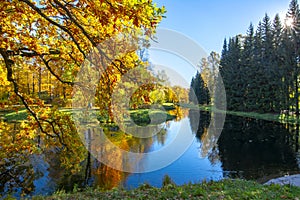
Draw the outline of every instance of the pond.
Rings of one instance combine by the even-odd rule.
[[[87,155],[86,161],[82,163],[82,169],[80,173],[68,174],[65,169],[58,164],[57,157],[58,151],[53,149],[42,155],[33,155],[30,160],[34,176],[26,177],[26,168],[19,168],[21,179],[25,180],[32,185],[32,190],[28,195],[49,195],[58,189],[71,190],[75,187],[93,186],[107,189],[115,187],[134,188],[144,183],[160,187],[164,176],[168,175],[176,184],[197,183],[207,180],[219,180],[225,178],[239,178],[264,182],[274,177],[289,174],[300,173],[299,136],[295,132],[295,127],[285,124],[227,115],[221,135],[213,135],[211,131],[212,114],[193,110],[185,110],[181,116],[173,120],[151,127],[145,126],[142,130],[128,127],[129,131],[146,136],[138,138],[131,136],[123,138],[124,133],[117,130],[108,130],[104,133],[100,127],[92,126],[83,131],[84,138],[88,141],[86,145],[92,153]],[[19,184],[8,179],[0,179],[1,193],[13,192],[16,197],[20,196],[22,189]],[[117,150],[106,144],[99,142],[105,136],[114,143],[119,143],[121,137],[123,142],[119,146],[121,150]],[[129,156],[126,160],[121,154],[123,150],[136,153],[134,158]],[[157,131],[152,136],[148,137],[147,128],[150,132]],[[104,159],[108,166],[98,161]],[[118,171],[121,167],[128,172]],[[94,147],[93,141],[98,141]],[[111,153],[106,153],[109,148]],[[163,150],[169,148],[168,152]],[[114,166],[114,169],[109,166]]]

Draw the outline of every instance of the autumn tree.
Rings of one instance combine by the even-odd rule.
[[[111,92],[115,83],[129,70],[141,64],[134,48],[115,58],[113,52],[114,45],[104,47],[100,45],[106,41],[122,34],[136,42],[140,38],[149,39],[154,32],[164,12],[164,8],[159,8],[153,4],[151,0],[124,0],[120,1],[110,0],[100,0],[92,1],[82,0],[78,1],[72,0],[35,1],[29,0],[6,0],[1,2],[0,16],[0,105],[23,104],[29,114],[28,120],[22,123],[21,130],[13,136],[25,140],[15,140],[5,128],[5,123],[1,121],[0,134],[0,141],[1,151],[14,151],[10,145],[5,145],[18,143],[19,148],[15,150],[24,153],[32,152],[41,147],[35,138],[41,138],[46,147],[50,145],[57,145],[66,156],[62,163],[68,166],[78,166],[80,160],[84,154],[84,149],[80,142],[73,123],[69,115],[58,110],[56,106],[45,106],[42,96],[42,86],[46,87],[48,91],[53,89],[64,100],[71,99],[76,76],[81,69],[85,60],[93,61],[90,56],[91,52],[98,51],[97,62],[93,63],[95,70],[103,72],[99,82],[99,92],[103,92],[103,104],[97,105],[102,109],[109,109]],[[29,147],[21,151],[21,146]],[[62,105],[59,101],[56,105]],[[50,78],[45,78],[46,74]]]

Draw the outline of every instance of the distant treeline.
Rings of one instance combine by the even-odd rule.
[[[201,68],[193,78],[190,85],[189,101],[195,104],[211,104],[218,108],[224,108],[225,103],[221,101],[226,100],[228,110],[265,113],[295,113],[299,114],[299,101],[300,45],[300,12],[297,0],[291,0],[285,19],[280,19],[278,13],[272,21],[267,13],[255,29],[251,22],[246,35],[239,34],[227,40],[225,37],[221,57],[213,51],[208,58],[203,58],[199,66]],[[223,81],[225,92],[221,86]]]
[[[278,113],[284,110],[290,110],[299,113],[299,86],[300,40],[300,17],[299,6],[297,0],[292,0],[285,19],[281,20],[277,14],[272,22],[267,13],[255,30],[251,22],[246,35],[238,35],[227,40],[225,39],[220,62],[220,73],[223,79],[226,92],[227,104],[227,109],[250,112],[261,112]]]

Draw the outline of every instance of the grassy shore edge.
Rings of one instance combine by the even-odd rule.
[[[191,183],[178,186],[172,183],[165,183],[162,188],[152,187],[148,184],[144,184],[137,188],[136,189],[128,190],[117,188],[107,191],[103,191],[96,189],[89,188],[82,191],[75,191],[68,193],[60,191],[50,196],[36,196],[31,199],[38,200],[48,200],[79,199],[296,199],[300,197],[300,191],[299,187],[292,186],[288,185],[284,186],[276,185],[263,185],[252,181],[248,181],[237,179],[234,180],[230,179],[224,179],[220,181],[205,182],[198,184],[191,184]]]
[[[201,105],[185,104],[180,105],[185,108],[194,109],[198,109],[202,111],[212,112],[225,114],[228,115],[232,115],[242,117],[246,117],[256,119],[264,120],[268,121],[272,121],[282,123],[288,123],[293,124],[300,123],[300,121],[297,121],[296,116],[292,115],[289,116],[285,114],[267,113],[248,112],[236,111],[224,110],[220,110],[212,106],[208,105]]]

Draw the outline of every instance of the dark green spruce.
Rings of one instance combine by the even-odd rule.
[[[251,23],[245,35],[239,35],[229,38],[229,40],[225,39],[220,62],[220,73],[222,77],[226,92],[227,110],[264,113],[286,113],[296,115],[299,119],[299,94],[300,40],[300,15],[299,6],[297,0],[292,0],[285,19],[280,19],[278,14],[273,20],[266,14],[256,28]]]

